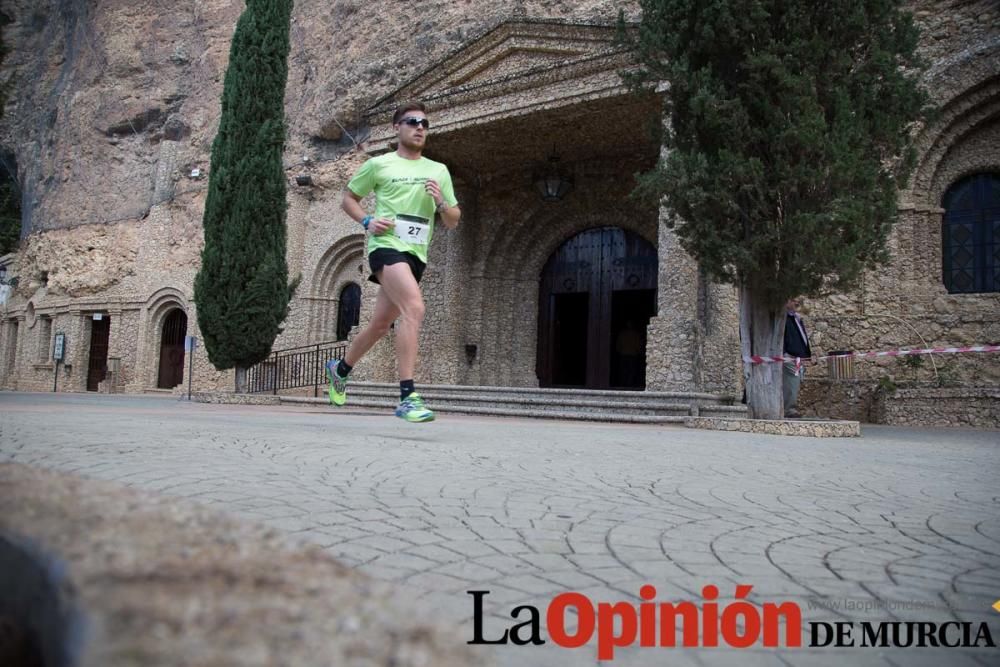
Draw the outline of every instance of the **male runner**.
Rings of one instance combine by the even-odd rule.
[[[434,420],[434,413],[426,408],[414,385],[418,338],[425,310],[419,283],[427,263],[427,251],[433,234],[435,213],[449,230],[458,225],[461,216],[447,166],[422,156],[430,126],[423,103],[409,103],[399,107],[393,115],[393,127],[397,134],[397,151],[368,159],[350,181],[342,199],[342,209],[369,232],[367,250],[372,273],[369,279],[380,285],[370,323],[353,341],[342,361],[330,360],[326,364],[331,404],[345,404],[347,378],[352,369],[376,342],[386,335],[397,318],[395,345],[400,383],[400,402],[394,414],[410,422],[425,422]],[[368,215],[359,202],[372,191],[376,196],[375,215]]]

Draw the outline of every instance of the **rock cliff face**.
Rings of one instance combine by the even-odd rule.
[[[23,197],[23,233],[27,234],[99,224],[134,223],[147,217],[153,207],[172,201],[197,220],[219,113],[219,101],[231,35],[244,3],[237,0],[210,0],[176,3],[136,3],[125,0],[10,0],[3,10],[12,21],[3,35],[11,50],[0,76],[12,89],[0,128],[0,146],[16,156]],[[540,0],[506,3],[430,0],[411,7],[392,2],[297,0],[293,15],[289,81],[286,97],[288,132],[286,164],[328,160],[349,151],[366,134],[360,112],[471,39],[512,16],[592,22],[612,22],[622,7],[630,19],[638,18],[638,2]],[[992,0],[917,0],[911,5],[927,36],[923,48],[930,59],[939,59],[989,35]],[[118,260],[98,276],[62,274],[67,293],[91,292],[115,283],[128,269]],[[22,262],[22,276],[53,270],[55,265],[33,269],[30,262],[38,253],[27,253]],[[51,253],[77,255],[76,242]],[[195,228],[188,241],[198,245],[200,233]]]
[[[204,179],[219,115],[219,101],[231,35],[245,3],[229,0],[170,3],[137,3],[124,0],[12,0],[5,11],[12,20],[4,35],[12,51],[1,75],[13,88],[0,131],[0,142],[17,156],[25,199],[25,232],[143,219],[153,205],[205,185],[190,175],[197,168]],[[390,2],[298,0],[294,8],[289,83],[286,96],[289,164],[332,157],[349,149],[362,134],[360,111],[455,48],[515,12],[580,21],[613,21],[620,3],[599,0],[510,3],[430,1],[411,6]]]

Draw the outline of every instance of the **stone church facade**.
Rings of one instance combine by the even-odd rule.
[[[508,10],[425,3],[441,19],[407,27],[391,10],[303,0],[296,2],[288,93],[288,259],[290,274],[302,277],[276,350],[333,341],[349,330],[360,291],[360,325],[369,315],[375,286],[366,281],[363,231],[338,208],[346,180],[367,157],[391,149],[391,111],[400,100],[420,99],[428,104],[433,125],[427,155],[450,165],[464,217],[457,231],[437,231],[423,284],[427,308],[417,383],[703,392],[738,397],[741,392],[735,290],[706,280],[666,226],[668,213],[630,199],[635,174],[653,166],[659,154],[660,98],[627,92],[618,76],[630,57],[615,44],[612,3],[513,2]],[[151,15],[111,0],[85,11],[77,3],[52,1],[80,11],[60,28],[23,6],[4,36],[14,50],[3,68],[17,86],[3,117],[2,148],[15,159],[24,195],[25,237],[7,272],[19,279],[1,307],[0,386],[20,391],[141,391],[172,388],[191,375],[195,389],[231,389],[233,378],[212,368],[202,348],[185,355],[184,335],[199,336],[192,293],[201,247],[201,213],[226,51],[242,3],[217,0],[181,16]],[[910,3],[922,28],[927,84],[942,112],[920,135],[918,168],[900,198],[901,218],[891,237],[892,264],[866,275],[858,290],[810,300],[807,318],[814,350],[870,350],[1000,343],[1000,29],[1000,9],[991,1],[938,3]],[[1000,406],[1000,354],[859,362],[847,377],[814,367],[802,388],[811,413],[893,423],[992,424]],[[391,340],[381,342],[356,370],[362,379],[394,381]],[[57,333],[66,344],[63,364],[52,361]],[[372,43],[393,43],[396,51],[387,58]],[[332,32],[339,20],[360,28]]]

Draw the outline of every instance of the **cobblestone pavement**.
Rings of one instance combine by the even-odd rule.
[[[751,602],[799,602],[805,624],[811,621],[986,621],[995,641],[1000,643],[1000,615],[990,607],[1000,596],[1000,431],[865,429],[861,439],[815,439],[687,430],[682,428],[446,416],[433,424],[411,425],[383,414],[284,407],[208,406],[163,398],[1,393],[0,398],[0,459],[77,473],[189,499],[265,523],[322,546],[342,561],[418,594],[429,615],[455,625],[456,643],[472,639],[472,590],[489,590],[483,629],[488,640],[529,617],[526,609],[513,621],[510,610],[522,603],[540,608],[543,624],[548,603],[559,592],[580,591],[595,601],[639,603],[640,586],[653,584],[658,602],[703,601],[702,587],[711,583],[720,589],[719,610],[733,599],[736,584],[752,584]],[[550,642],[543,646],[478,646],[501,665],[886,665],[1000,665],[1000,649],[793,648],[708,649],[618,648],[613,663],[597,663],[595,642],[578,649],[557,648]]]

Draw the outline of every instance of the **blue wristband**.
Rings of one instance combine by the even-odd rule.
[[[365,216],[361,222],[361,224],[366,231],[368,230],[370,222],[374,219],[374,216],[370,215],[366,216]]]

